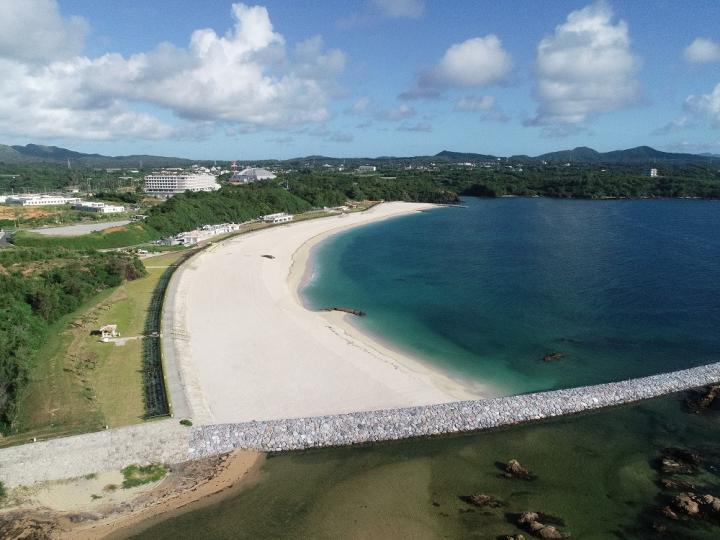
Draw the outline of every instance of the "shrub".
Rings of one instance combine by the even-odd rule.
[[[184,426],[188,426],[189,427],[193,425],[191,420],[187,419],[181,419],[179,423]]]
[[[167,468],[160,464],[151,464],[146,466],[131,465],[121,470],[124,477],[123,486],[126,489],[158,481],[164,477],[167,472]]]

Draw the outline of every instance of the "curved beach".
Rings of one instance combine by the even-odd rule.
[[[164,331],[178,369],[190,416],[198,423],[231,422],[303,417],[442,403],[491,396],[493,391],[474,382],[456,380],[421,361],[391,349],[352,326],[343,314],[310,311],[301,304],[297,291],[305,273],[310,251],[315,244],[332,234],[375,221],[433,208],[430,204],[384,203],[367,211],[284,225],[236,237],[210,247],[183,265],[174,278],[173,307]]]

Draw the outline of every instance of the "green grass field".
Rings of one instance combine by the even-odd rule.
[[[142,335],[152,295],[160,277],[168,266],[176,263],[185,253],[171,253],[145,259],[148,272],[146,277],[126,283],[115,289],[99,294],[81,308],[56,323],[49,333],[50,337],[39,353],[28,384],[18,405],[17,427],[20,433],[0,440],[0,445],[11,444],[36,437],[43,438],[103,429],[105,425],[112,427],[142,422],[145,414],[142,372],[142,339],[133,339]],[[99,337],[90,333],[105,324],[117,324],[122,338],[130,338],[121,346],[100,342]]]
[[[108,249],[139,245],[155,239],[159,236],[151,229],[140,223],[134,223],[124,226],[111,228],[84,235],[72,237],[50,236],[24,231],[19,231],[12,237],[12,244],[23,247],[63,247],[71,249]]]

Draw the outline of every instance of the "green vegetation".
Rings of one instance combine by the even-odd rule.
[[[227,186],[216,192],[203,192],[179,194],[160,205],[156,206],[149,210],[146,226],[156,231],[162,236],[166,236],[193,229],[204,224],[247,221],[268,213],[281,212],[299,213],[311,209],[311,204],[276,185],[268,182],[239,187]]]
[[[193,424],[191,420],[187,419],[181,419],[179,423],[184,426],[191,427]]]
[[[17,401],[28,381],[29,375],[38,358],[38,351],[42,346],[54,344],[53,335],[50,331],[51,325],[78,308],[90,298],[102,291],[119,285],[125,280],[133,280],[145,275],[144,267],[136,257],[127,254],[72,251],[60,249],[14,249],[0,251],[0,431],[6,433],[11,431],[17,407]]]
[[[0,502],[2,502],[7,496],[7,492],[3,483],[0,480]]]
[[[153,231],[141,223],[134,223],[121,227],[114,227],[78,236],[50,236],[24,231],[20,231],[12,237],[12,241],[15,246],[38,247],[53,247],[79,250],[102,249],[109,249],[143,244],[158,237],[157,233]]]
[[[126,467],[121,471],[124,477],[123,486],[126,489],[158,481],[164,477],[167,473],[167,469],[165,466],[158,464],[151,464],[146,466],[132,465]]]
[[[145,334],[150,308],[157,296],[158,284],[169,268],[178,263],[184,253],[172,253],[147,259],[147,276],[126,282],[111,290],[106,290],[93,297],[81,307],[52,324],[46,333],[47,337],[37,354],[18,402],[11,436],[3,439],[2,444],[8,444],[34,436],[41,438],[102,429],[106,424],[112,427],[140,422],[152,413],[149,406],[157,400],[148,400],[148,368],[159,363],[159,356],[155,357],[151,366],[147,364],[146,341],[157,342],[157,338],[138,339]],[[121,346],[101,342],[91,333],[102,324],[115,323],[126,342]]]

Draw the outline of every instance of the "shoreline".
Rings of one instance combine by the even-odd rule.
[[[318,311],[308,308],[300,291],[312,278],[314,266],[314,251],[319,245],[335,236],[361,226],[403,216],[389,216],[368,223],[354,224],[322,233],[307,240],[292,255],[292,261],[287,280],[289,289],[299,306],[310,312],[321,316],[330,324],[338,328],[346,338],[364,348],[376,351],[381,355],[391,359],[406,368],[430,379],[436,387],[452,396],[458,401],[496,397],[503,395],[491,386],[478,380],[461,380],[462,374],[458,372],[454,374],[449,370],[442,368],[428,359],[424,359],[365,329],[354,321],[354,316],[347,313]],[[425,209],[416,210],[420,212],[443,208],[443,205],[430,205]]]
[[[311,270],[310,250],[328,237],[358,226],[439,207],[431,204],[394,202],[377,205],[366,211],[289,224],[231,238],[215,245],[178,269],[172,303],[175,307],[168,325],[174,331],[167,337],[173,349],[194,422],[198,425],[330,415],[488,398],[500,394],[488,385],[456,379],[437,366],[387,345],[356,328],[341,314],[309,310],[303,304],[298,288]]]

